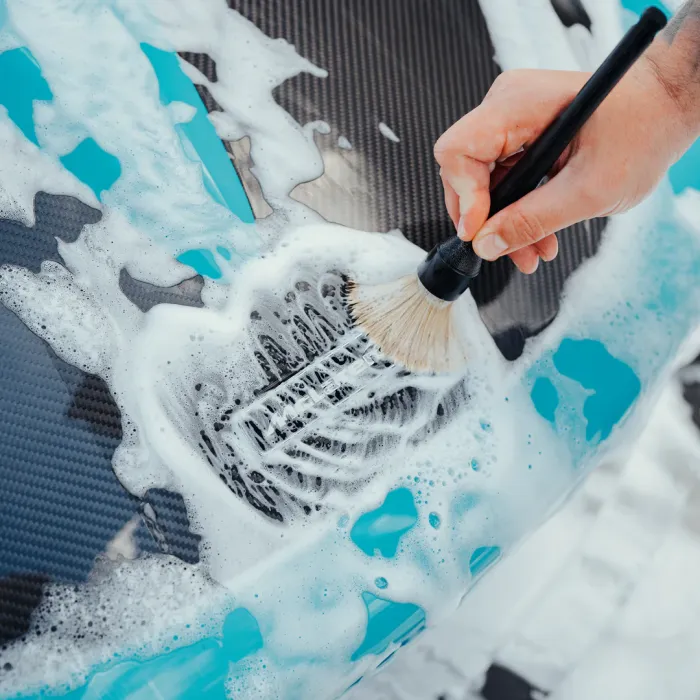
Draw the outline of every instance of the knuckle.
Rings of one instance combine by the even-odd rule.
[[[441,166],[441,176],[442,174],[442,169],[444,166],[446,158],[446,150],[443,144],[439,141],[433,146],[433,155],[438,164]]]
[[[505,88],[514,83],[517,79],[516,75],[517,71],[513,70],[506,70],[498,75],[492,84],[492,89],[497,91]]]
[[[522,208],[516,206],[511,216],[508,221],[508,228],[507,232],[508,240],[518,245],[530,245],[536,243],[546,236],[547,232],[538,217],[522,210]]]
[[[527,77],[527,71],[520,69],[510,69],[499,74],[493,82],[488,92],[489,95],[498,94],[504,91],[508,91],[512,89],[521,87],[523,79]]]

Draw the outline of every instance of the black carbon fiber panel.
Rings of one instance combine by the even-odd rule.
[[[302,122],[324,118],[332,127],[331,135],[318,137],[323,152],[339,154],[358,186],[343,187],[344,175],[329,167],[321,182],[299,187],[293,195],[341,224],[378,230],[400,228],[412,240],[426,248],[453,233],[445,213],[431,144],[447,126],[479,102],[499,70],[491,58],[493,52],[477,0],[237,0],[234,6],[272,36],[283,37],[294,43],[301,54],[330,71],[326,80],[303,75],[285,83],[276,93],[280,103]],[[39,600],[46,580],[84,581],[97,557],[132,518],[142,517],[134,536],[140,550],[169,552],[189,562],[198,560],[198,538],[191,534],[181,496],[156,490],[140,503],[122,490],[109,465],[121,436],[120,415],[101,379],[85,375],[59,359],[11,313],[0,307],[0,567],[0,644],[24,633],[28,616]],[[565,236],[559,261],[545,266],[531,279],[514,273],[508,262],[488,266],[474,291],[485,319],[508,356],[518,356],[523,338],[549,321],[556,312],[559,291],[568,273],[594,250],[603,225],[597,223]],[[0,221],[0,264],[17,264],[37,272],[42,260],[60,260],[56,240],[74,241],[83,225],[98,220],[99,213],[72,199],[38,194],[35,225],[29,228],[12,221]],[[143,310],[161,302],[199,305],[200,278],[167,290],[157,289],[123,274],[122,291]],[[215,61],[203,54],[187,54],[187,58],[212,80],[216,80]],[[385,122],[401,139],[397,144],[380,133],[378,123]],[[204,88],[199,91],[211,111],[217,107]],[[336,144],[341,135],[354,147],[347,152]]]
[[[432,156],[433,143],[448,126],[479,104],[500,70],[492,59],[494,51],[477,0],[352,0],[230,0],[230,4],[271,36],[288,39],[302,55],[329,72],[325,79],[303,74],[284,83],[275,93],[279,103],[301,123],[324,119],[331,127],[331,135],[317,137],[324,154],[333,150],[334,160],[326,158],[327,172],[321,180],[334,180],[340,187],[304,186],[294,195],[334,222],[360,228],[385,231],[398,228],[411,240],[426,250],[455,232],[445,212],[438,168]],[[486,265],[472,289],[485,321],[507,357],[519,356],[525,337],[532,335],[555,316],[563,283],[573,269],[596,251],[605,221],[594,221],[561,233],[562,251],[556,262],[541,266],[533,277],[523,276],[506,260]],[[569,24],[582,19],[573,15],[580,4],[556,1],[556,10]],[[352,173],[352,192],[339,193],[347,173],[337,173],[337,156],[345,158]],[[204,73],[213,77],[215,68],[207,56],[191,54],[186,56]],[[401,140],[398,144],[383,136],[377,125],[385,122]],[[337,146],[337,138],[344,135],[354,147],[350,153]]]
[[[198,539],[191,533],[181,496],[160,490],[150,492],[141,504],[122,488],[111,469],[111,457],[121,438],[121,417],[104,382],[62,361],[10,311],[0,304],[0,525],[0,644],[25,633],[29,615],[40,599],[43,584],[51,580],[70,582],[85,581],[96,559],[130,520],[146,509],[151,517],[133,533],[138,551],[170,551],[187,561],[198,561]],[[35,224],[31,228],[14,221],[0,220],[0,264],[21,265],[36,272],[44,260],[60,261],[56,237],[68,242],[76,240],[83,225],[98,221],[102,214],[72,198],[39,194],[35,200]],[[181,296],[190,304],[194,294],[185,294],[177,288],[155,291],[131,282],[137,302],[150,293],[150,304],[165,300],[176,304]]]

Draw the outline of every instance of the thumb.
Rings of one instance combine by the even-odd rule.
[[[569,173],[569,169],[565,168],[545,184],[490,218],[476,235],[473,241],[474,250],[482,259],[493,260],[538,242],[549,235],[581,221],[598,215],[597,205]]]

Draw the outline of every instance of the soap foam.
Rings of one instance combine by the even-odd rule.
[[[379,122],[378,127],[381,134],[386,138],[395,143],[400,143],[400,138],[396,134],[387,124],[383,122]]]
[[[34,195],[40,191],[52,194],[65,194],[74,196],[93,206],[96,201],[90,189],[81,183],[27,139],[9,118],[5,107],[0,105],[0,141],[3,145],[5,156],[0,164],[0,214],[5,218],[19,221],[28,226],[34,225]]]
[[[43,634],[8,649],[13,669],[0,677],[1,692],[75,681],[115,652],[153,654],[209,634],[233,602],[251,611],[263,630],[265,670],[243,671],[229,684],[236,697],[335,697],[400,644],[349,662],[364,641],[368,613],[362,596],[381,575],[387,580],[391,600],[420,606],[431,626],[450,614],[482,569],[538,523],[587,469],[574,470],[579,456],[532,407],[528,372],[569,333],[585,335],[595,326],[604,340],[615,339],[620,319],[599,317],[634,298],[637,336],[621,336],[614,350],[648,382],[679,342],[644,303],[649,299],[632,276],[601,287],[599,274],[584,269],[572,283],[563,314],[514,367],[505,367],[468,296],[457,302],[472,343],[473,362],[462,375],[410,375],[355,337],[338,293],[346,275],[367,286],[412,272],[424,253],[397,235],[356,231],[326,223],[287,195],[298,185],[322,174],[323,162],[312,133],[328,131],[322,122],[301,127],[273,101],[272,89],[300,71],[326,76],[284,41],[270,39],[221,0],[140,3],[126,0],[101,5],[65,0],[48,7],[36,0],[9,0],[8,16],[14,30],[38,58],[54,95],[53,108],[42,113],[41,152],[16,144],[17,167],[45,179],[22,179],[2,213],[25,212],[39,186],[91,199],[56,163],[66,146],[66,127],[82,129],[122,162],[124,174],[104,196],[103,220],[85,227],[78,241],[58,246],[65,265],[45,263],[37,275],[12,266],[0,270],[0,299],[65,360],[105,378],[122,414],[124,438],[112,461],[118,478],[137,497],[156,485],[183,493],[193,530],[203,537],[202,564],[195,568],[161,557],[107,567],[78,593],[57,585],[33,622]],[[275,212],[254,227],[245,226],[204,192],[198,169],[182,153],[173,124],[188,117],[186,108],[161,106],[152,72],[138,45],[143,40],[160,48],[209,53],[216,61],[219,80],[213,84],[182,64],[188,75],[206,86],[224,110],[211,118],[223,139],[250,138],[254,172]],[[173,253],[212,241],[238,252],[222,284],[205,281],[202,309],[161,304],[144,313],[125,298],[118,284],[121,269],[152,284],[173,285],[192,273],[172,260]],[[369,557],[350,539],[350,528],[363,513],[381,507],[388,491],[411,487],[419,522],[401,536],[395,558]],[[618,221],[618,241],[643,241],[637,255],[610,241],[597,270],[628,269],[642,275],[658,200]],[[651,353],[632,354],[630,345],[653,321],[659,329]],[[509,29],[493,34],[504,56]],[[185,633],[182,628],[204,615],[210,622]],[[515,14],[488,12],[493,26]],[[100,634],[76,640],[91,621]],[[692,270],[685,270],[678,284],[690,286]],[[20,145],[9,126],[0,136]],[[549,22],[544,0],[538,17]],[[553,25],[558,47],[566,41]],[[120,614],[104,615],[105,604]]]

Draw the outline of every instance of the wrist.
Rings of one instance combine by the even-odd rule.
[[[639,62],[639,75],[648,96],[643,108],[653,112],[658,121],[657,128],[666,134],[669,147],[678,152],[676,158],[680,157],[700,134],[700,82],[695,75],[689,75],[689,67],[678,58],[679,47],[670,47],[661,40],[656,40]]]
[[[696,138],[700,133],[700,0],[688,0],[670,21],[668,25],[652,44],[644,55],[645,62],[652,68],[659,82],[670,99],[676,106],[677,118]]]

